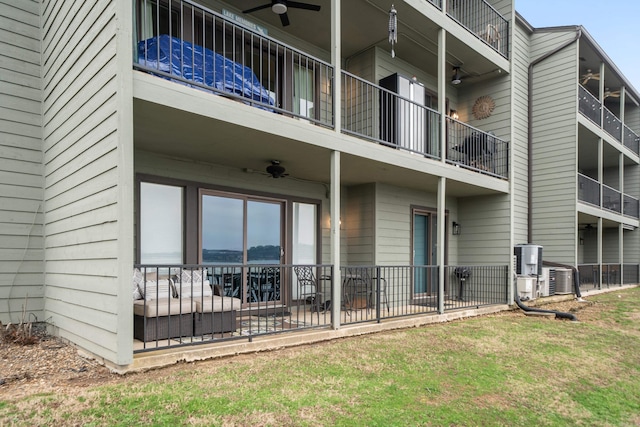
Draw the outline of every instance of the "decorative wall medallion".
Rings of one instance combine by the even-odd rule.
[[[495,103],[493,99],[489,96],[482,96],[478,98],[473,106],[472,111],[474,117],[479,120],[484,119],[489,117],[493,111],[495,107]]]

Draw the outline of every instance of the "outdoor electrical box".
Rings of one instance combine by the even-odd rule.
[[[531,244],[520,244],[515,246],[514,250],[514,254],[516,258],[516,274],[520,276],[542,276],[542,246]]]

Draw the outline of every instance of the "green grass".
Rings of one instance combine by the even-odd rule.
[[[185,364],[154,372],[126,376],[115,385],[85,389],[74,395],[42,395],[0,402],[0,425],[171,426],[189,425],[358,426],[623,426],[640,425],[640,287],[588,298],[593,303],[577,313],[580,323],[513,315],[486,316],[457,322],[351,338],[315,345],[193,364]]]

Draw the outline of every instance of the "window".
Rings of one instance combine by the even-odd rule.
[[[183,188],[181,187],[142,182],[140,186],[140,264],[179,264],[183,262],[183,226],[184,222],[183,203]]]

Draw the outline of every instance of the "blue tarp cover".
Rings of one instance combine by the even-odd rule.
[[[274,105],[274,101],[250,68],[237,63],[209,49],[166,35],[162,35],[138,42],[138,62],[142,65],[192,81],[216,88],[221,91],[233,93],[268,105]]]

